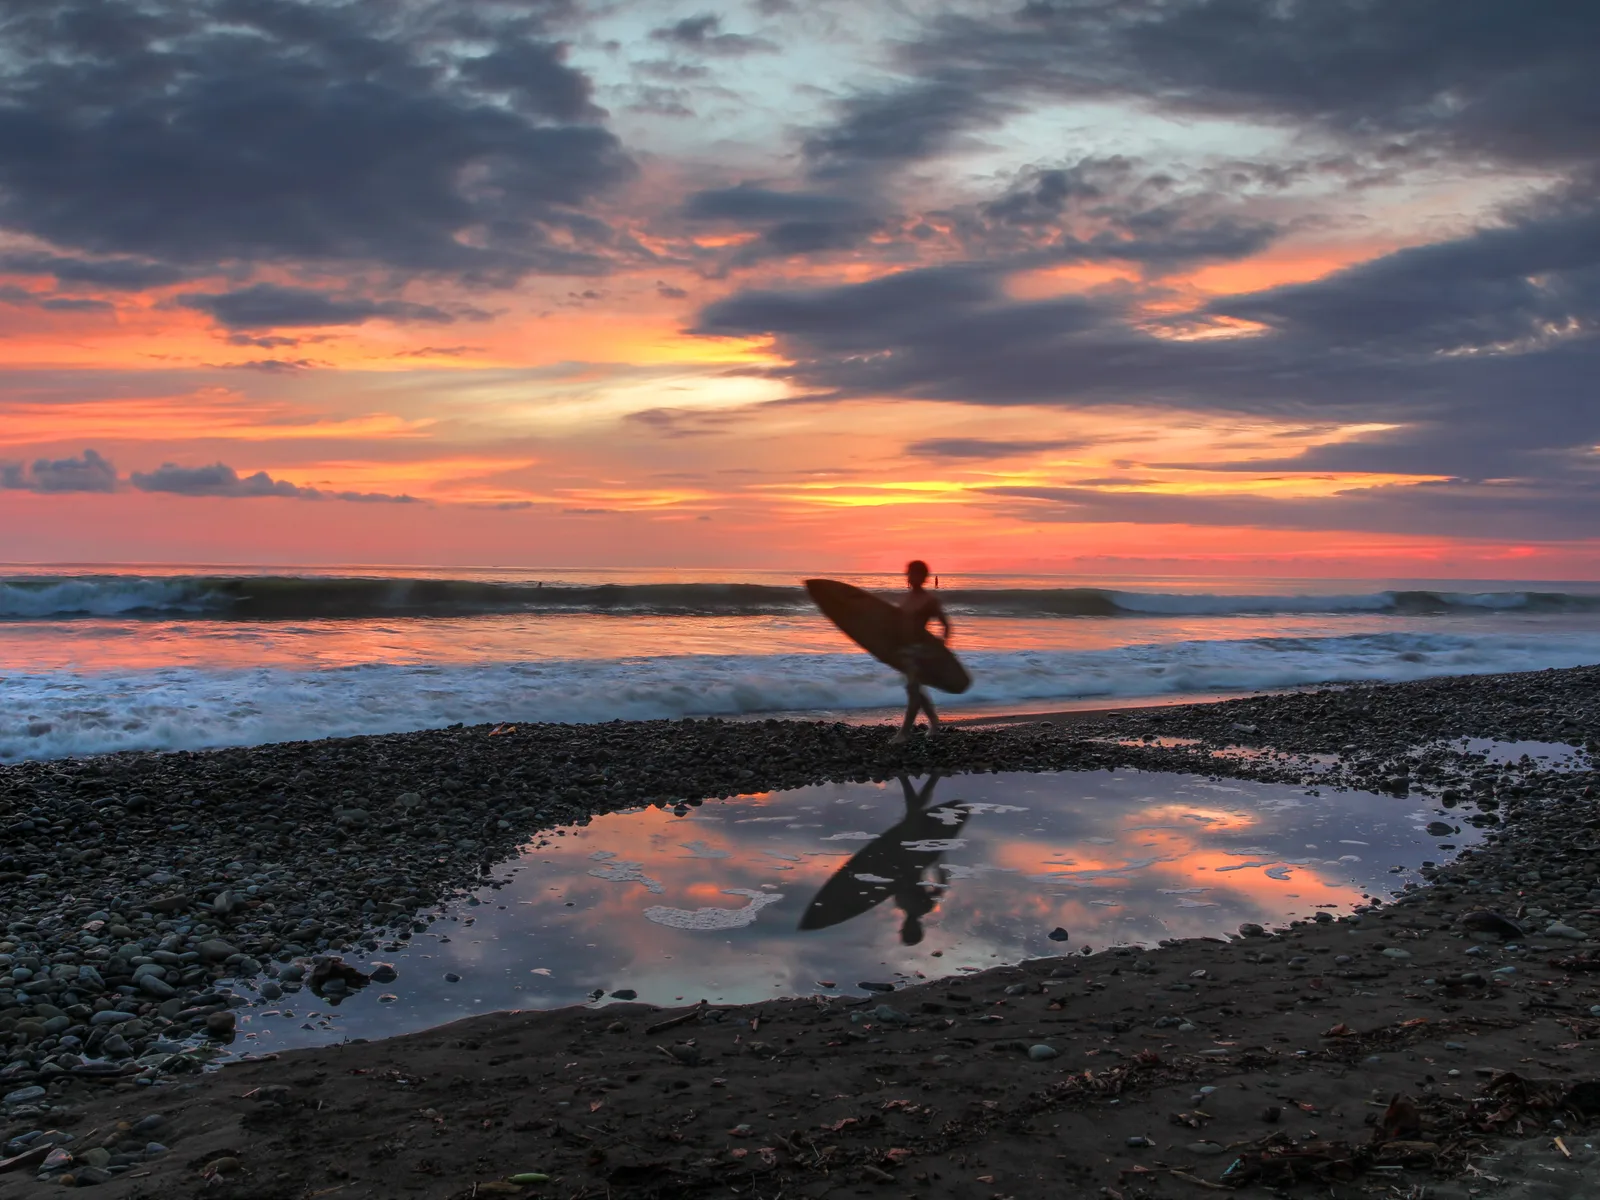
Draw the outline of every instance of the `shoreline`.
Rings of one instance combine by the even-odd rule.
[[[1220,702],[1025,714],[964,724],[893,753],[881,728],[837,723],[700,721],[450,730],[198,753],[121,755],[0,767],[2,955],[52,960],[28,979],[0,978],[0,1029],[14,1044],[0,1075],[5,1139],[54,1126],[73,1134],[71,1170],[106,1173],[106,1195],[381,1196],[554,1195],[551,1186],[505,1182],[523,1170],[552,1175],[569,1196],[827,1195],[846,1187],[899,1196],[1086,1194],[1198,1195],[1186,1174],[1215,1184],[1236,1157],[1264,1183],[1300,1172],[1355,1197],[1372,1178],[1421,1179],[1408,1161],[1456,1175],[1491,1136],[1471,1104],[1481,1068],[1534,1069],[1554,1080],[1593,1077],[1590,1006],[1600,1000],[1581,968],[1546,965],[1591,952],[1600,895],[1587,847],[1600,839],[1594,770],[1558,774],[1533,761],[1490,770],[1440,749],[1406,759],[1404,751],[1450,735],[1600,744],[1600,669],[1579,669],[1253,696]],[[379,944],[536,830],[638,802],[668,803],[895,772],[1135,767],[1304,783],[1305,753],[1339,754],[1316,784],[1431,793],[1490,829],[1483,847],[1432,872],[1437,882],[1363,914],[1220,943],[1203,940],[1042,960],[866,997],[804,998],[678,1014],[629,1005],[487,1015],[385,1041],[299,1051],[197,1077],[175,1039],[228,1014],[227,980],[317,954]],[[113,1009],[127,1055],[73,1066],[56,1036]],[[1426,1152],[1422,1126],[1372,1145],[1368,1100],[1385,1087],[1409,1096],[1438,1136]],[[1533,924],[1531,957],[1457,924],[1461,913],[1488,903]],[[131,1159],[128,1135],[100,1145],[119,1119],[161,1115],[172,1152]],[[54,1193],[28,1166],[0,1196]],[[337,878],[383,856],[386,883]],[[219,1193],[199,1172],[215,1158],[234,1159]],[[1314,1164],[1302,1152],[1310,1128],[1329,1150]],[[381,928],[349,899],[381,900]],[[1162,735],[1196,739],[1182,748],[1145,742]],[[1242,742],[1253,756],[1212,757]],[[398,1145],[371,1157],[352,1146]]]

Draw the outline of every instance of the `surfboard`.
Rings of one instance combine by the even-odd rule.
[[[942,641],[926,630],[921,630],[914,640],[907,638],[904,613],[880,597],[843,582],[825,579],[805,580],[806,590],[821,611],[849,638],[879,661],[900,671],[905,670],[904,653],[910,645],[916,645],[920,661],[918,675],[920,682],[942,691],[958,694],[967,691],[971,684],[970,674]]]

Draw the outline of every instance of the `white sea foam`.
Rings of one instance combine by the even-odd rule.
[[[643,658],[432,664],[379,663],[324,669],[257,668],[209,670],[192,666],[142,670],[17,672],[0,676],[0,762],[139,749],[187,749],[417,730],[462,722],[579,722],[895,708],[905,695],[898,676],[857,653],[769,655],[685,655]],[[1441,675],[1532,670],[1600,662],[1600,631],[1498,633],[1400,632],[1324,637],[1194,640],[1077,651],[993,651],[964,655],[975,681],[971,692],[946,704],[953,713],[968,705],[1034,703],[1087,698],[1113,699],[1274,688],[1331,681],[1401,681]]]
[[[762,909],[783,899],[783,893],[769,893],[741,888],[722,889],[725,894],[749,897],[749,903],[741,908],[703,907],[692,911],[665,906],[653,906],[644,910],[645,917],[656,924],[678,929],[707,931],[727,930],[745,927],[754,922]]]

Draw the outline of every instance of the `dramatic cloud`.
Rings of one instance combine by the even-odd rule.
[[[0,461],[0,489],[33,491],[42,493],[109,492],[116,490],[117,474],[114,465],[92,449],[86,449],[81,456],[54,460],[39,458],[28,464]]]
[[[1077,446],[1083,443],[1066,440],[999,440],[979,438],[937,438],[917,441],[906,446],[906,453],[919,458],[961,460],[996,460],[1029,455]]]
[[[507,279],[532,272],[595,273],[608,268],[614,235],[589,209],[595,199],[631,174],[632,163],[589,99],[589,80],[564,62],[564,48],[539,34],[526,8],[476,7],[317,3],[299,0],[2,0],[0,14],[8,51],[0,68],[0,225],[83,255],[129,257],[174,272],[211,264],[368,265],[393,271]]]
[[[1591,538],[1600,516],[1600,481],[1563,489],[1561,497],[1552,497],[1547,489],[1518,482],[1476,483],[1457,480],[1349,489],[1330,496],[1290,498],[1245,494],[1201,495],[1132,491],[1104,491],[1080,487],[994,487],[975,489],[978,493],[1017,502],[1006,511],[1024,520],[1047,523],[1133,523],[1267,528],[1319,532],[1350,530],[1389,534],[1422,534],[1452,538],[1563,540]]]
[[[281,479],[275,480],[262,470],[243,478],[231,467],[219,462],[208,466],[188,467],[167,463],[151,472],[133,472],[130,477],[131,484],[140,491],[204,497],[248,498],[281,497],[309,500],[336,500],[379,503],[416,503],[412,496],[342,491],[336,492],[300,486]]]
[[[113,312],[115,305],[103,300],[62,296],[36,292],[13,285],[0,285],[0,302],[11,306],[33,308],[53,312]]]
[[[650,35],[652,39],[703,53],[722,55],[738,55],[776,52],[778,47],[769,41],[757,37],[722,32],[720,16],[704,14],[679,20],[671,25],[656,29]]]
[[[745,182],[737,186],[699,191],[687,197],[682,213],[688,220],[756,230],[758,240],[740,247],[733,255],[734,262],[747,263],[769,258],[847,249],[859,244],[881,227],[881,220],[865,203],[848,197],[814,192],[784,192]]]
[[[1307,283],[1236,296],[1154,326],[1116,300],[1070,296],[1027,302],[1006,294],[1003,272],[972,266],[929,268],[836,288],[743,291],[704,308],[697,329],[706,334],[771,337],[793,364],[781,374],[827,397],[895,396],[986,404],[1131,404],[1391,425],[1390,432],[1315,450],[1300,458],[1254,464],[1264,469],[1405,471],[1479,478],[1589,469],[1600,431],[1600,210],[1578,200],[1525,213],[1502,227],[1397,253]],[[1220,318],[1255,322],[1261,331],[1230,337]]]
[[[1036,0],[992,17],[945,14],[898,48],[906,82],[846,98],[833,125],[814,131],[803,146],[815,175],[858,174],[930,158],[948,148],[957,135],[989,127],[1039,101],[1132,99],[1176,111],[1313,127],[1359,144],[1385,145],[1391,153],[1431,150],[1471,158],[1488,155],[1510,163],[1549,166],[1592,160],[1600,151],[1600,74],[1594,71],[1592,48],[1600,38],[1600,8],[1577,0],[1535,0],[1519,5],[1433,0],[1387,6],[1364,0],[1180,0],[1110,4]]]
[[[226,328],[241,329],[357,325],[379,318],[396,321],[448,324],[457,320],[456,315],[434,306],[394,300],[374,300],[356,296],[338,297],[311,289],[267,284],[259,284],[227,293],[192,293],[178,297],[178,304],[209,314]]]
[[[44,253],[18,253],[0,256],[0,271],[24,275],[53,276],[59,285],[85,285],[119,291],[135,291],[177,283],[191,277],[193,272],[162,263],[130,258],[91,259]]]

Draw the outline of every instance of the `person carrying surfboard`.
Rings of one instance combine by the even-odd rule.
[[[927,714],[929,735],[938,731],[939,721],[935,708],[922,686],[922,667],[932,647],[923,637],[934,637],[926,627],[933,621],[939,621],[943,631],[941,642],[947,642],[951,633],[951,624],[936,594],[927,590],[925,586],[930,574],[929,566],[923,560],[914,560],[906,566],[906,577],[909,590],[898,605],[905,622],[901,669],[906,677],[907,707],[901,728],[891,742],[904,743],[914,728],[919,710]]]

